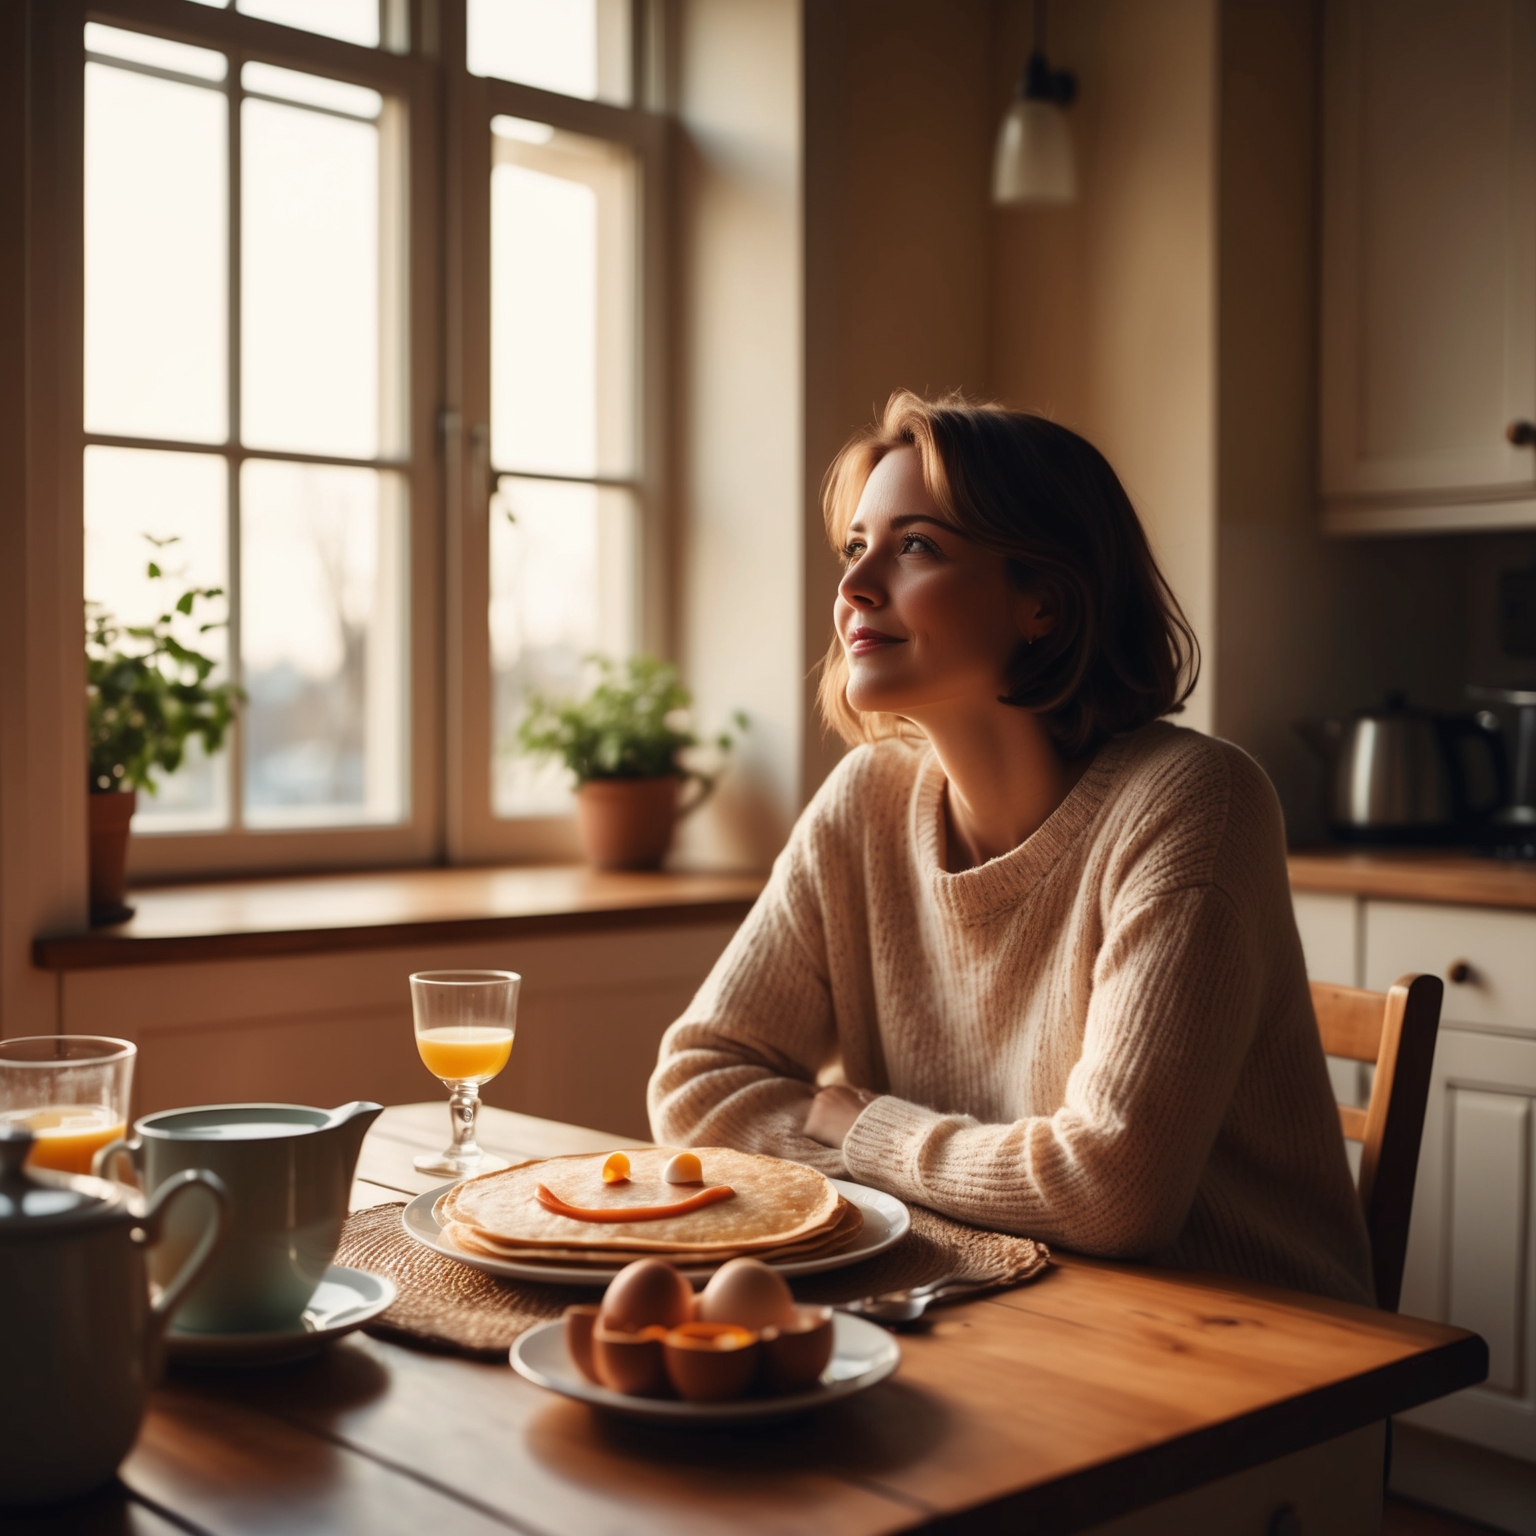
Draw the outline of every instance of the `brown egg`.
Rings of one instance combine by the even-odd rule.
[[[834,1346],[834,1323],[832,1309],[826,1306],[798,1305],[793,1325],[786,1329],[767,1329],[762,1336],[764,1386],[771,1393],[787,1393],[807,1390],[817,1382],[831,1360]]]
[[[663,1341],[668,1334],[665,1328],[654,1326],[633,1332],[609,1328],[599,1319],[592,1332],[593,1363],[597,1380],[611,1391],[637,1396],[657,1397],[670,1395],[671,1390],[665,1359]]]
[[[601,1321],[610,1328],[632,1332],[651,1326],[674,1327],[690,1319],[693,1309],[693,1290],[687,1279],[664,1261],[646,1258],[629,1264],[614,1277],[604,1294],[601,1306]]]
[[[602,1384],[594,1365],[592,1337],[599,1314],[597,1305],[585,1304],[567,1307],[564,1314],[566,1348],[573,1362],[584,1377],[593,1382]]]
[[[765,1263],[752,1258],[737,1258],[726,1263],[711,1277],[700,1296],[695,1311],[700,1321],[736,1324],[754,1331],[770,1327],[790,1328],[794,1326],[795,1314],[793,1297],[785,1280]]]
[[[751,1385],[758,1366],[759,1344],[757,1332],[731,1324],[692,1322],[671,1330],[664,1335],[665,1369],[673,1388],[686,1400],[696,1402],[720,1402],[743,1396]]]

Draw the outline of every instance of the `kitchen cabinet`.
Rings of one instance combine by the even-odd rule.
[[[1528,1039],[1450,1027],[1442,1028],[1432,1078],[1401,1303],[1405,1313],[1452,1322],[1480,1333],[1488,1343],[1490,1362],[1488,1381],[1406,1415],[1412,1422],[1530,1461],[1536,1461],[1536,1266],[1533,1129],[1536,1118],[1536,1026]]]
[[[1294,891],[1293,903],[1309,979],[1353,986],[1360,985],[1360,901],[1349,895]],[[1328,1068],[1334,1096],[1338,1103],[1362,1106],[1368,1102],[1372,1068],[1350,1060],[1329,1057]],[[1352,1171],[1358,1175],[1359,1149],[1356,1143],[1347,1143]]]
[[[1506,434],[1514,423],[1536,423],[1536,0],[1327,0],[1325,18],[1321,346],[1321,488],[1326,529],[1346,533],[1536,526],[1536,427],[1521,445]]]
[[[1449,903],[1391,900],[1300,890],[1292,894],[1310,977],[1317,980],[1350,982],[1385,991],[1403,973],[1430,972],[1447,981],[1427,1110],[1410,1230],[1401,1311],[1474,1329],[1486,1338],[1490,1352],[1489,1380],[1403,1417],[1426,1428],[1530,1462],[1536,1462],[1536,913]],[[1339,1063],[1330,1063],[1336,1091],[1347,1102],[1351,1084]]]
[[[1424,1128],[1401,1307],[1415,1315],[1456,1322],[1483,1334],[1491,1350],[1489,1380],[1406,1417],[1418,1424],[1536,1462],[1536,1145],[1536,914],[1449,905],[1371,900],[1362,903],[1364,985],[1382,989],[1409,969],[1441,974],[1447,985]]]

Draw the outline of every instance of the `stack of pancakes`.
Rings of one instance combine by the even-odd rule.
[[[608,1153],[583,1154],[531,1161],[462,1182],[443,1195],[433,1209],[447,1243],[468,1254],[530,1266],[616,1268],[640,1258],[661,1258],[683,1267],[713,1266],[745,1254],[764,1260],[808,1260],[851,1245],[863,1226],[863,1217],[820,1172],[793,1162],[721,1148],[694,1148],[702,1166],[703,1184],[666,1184],[661,1174],[676,1149],[648,1148],[629,1150],[630,1176],[625,1182],[604,1183],[602,1172]],[[540,1184],[561,1201],[586,1210],[671,1206],[721,1183],[731,1187],[734,1196],[683,1214],[614,1223],[576,1219],[547,1210],[536,1196]]]

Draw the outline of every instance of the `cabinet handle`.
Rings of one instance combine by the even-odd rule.
[[[1513,446],[1526,447],[1536,445],[1536,424],[1528,420],[1519,419],[1509,423],[1506,429],[1506,437]]]
[[[1475,971],[1471,963],[1464,959],[1456,959],[1448,966],[1446,972],[1447,978],[1452,984],[1459,985],[1469,984],[1474,979]]]

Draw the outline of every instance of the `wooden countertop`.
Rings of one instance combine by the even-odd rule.
[[[573,1536],[620,1531],[641,1536],[703,1536],[715,1532],[889,1536],[896,1532],[1022,1529],[1060,1536],[1264,1465],[1252,1484],[1223,1482],[1199,1529],[1259,1528],[1278,1504],[1295,1503],[1306,1530],[1325,1507],[1343,1530],[1341,1484],[1321,1481],[1319,1462],[1277,1463],[1272,1458],[1318,1452],[1388,1415],[1483,1378],[1487,1351],[1478,1337],[1454,1328],[1224,1278],[1058,1256],[1043,1277],[1014,1291],[945,1308],[927,1329],[902,1335],[899,1373],[869,1392],[796,1420],[700,1434],[626,1423],[532,1386],[506,1366],[428,1354],[356,1333],[310,1363],[268,1372],[174,1372],[154,1394],[142,1435],[105,1499],[112,1529],[179,1529],[257,1536],[277,1530],[391,1533],[520,1531],[525,1536]],[[364,1142],[354,1205],[406,1198],[432,1182],[413,1172],[412,1154],[443,1145],[448,1116],[442,1102],[387,1109]],[[480,1133],[486,1146],[511,1158],[613,1148],[628,1139],[483,1108]],[[1329,1462],[1380,1503],[1380,1431],[1367,1464]],[[38,1532],[79,1530],[77,1505]],[[1136,1531],[1174,1529],[1154,1509]],[[1376,1529],[1367,1509],[1348,1529]]]
[[[1452,850],[1324,848],[1292,851],[1288,857],[1292,889],[1393,899],[1536,910],[1536,861],[1501,860]]]
[[[579,932],[741,921],[763,885],[762,877],[747,874],[601,873],[579,866],[429,869],[234,881],[142,889],[129,893],[136,915],[126,923],[75,933],[44,936],[34,941],[34,964],[52,970],[172,963],[224,958],[297,954]]]

